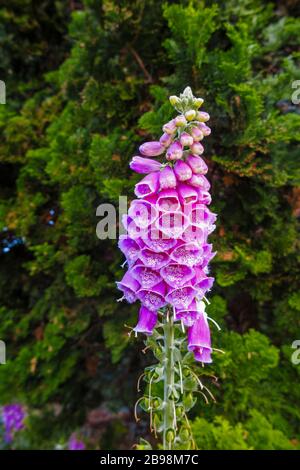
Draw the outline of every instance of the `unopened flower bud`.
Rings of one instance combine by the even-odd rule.
[[[176,409],[176,414],[177,418],[181,418],[184,414],[184,408],[181,406],[177,406]]]
[[[202,123],[199,123],[199,127],[202,132],[204,136],[206,136],[210,135],[211,131],[210,126],[209,128],[206,124]]]
[[[187,125],[187,123],[186,119],[184,115],[180,115],[175,118],[175,125],[178,127],[183,127]]]
[[[187,441],[190,437],[190,433],[188,429],[185,427],[183,428],[181,428],[180,433],[180,437],[183,441]]]
[[[174,171],[170,166],[166,166],[161,170],[159,178],[160,188],[161,189],[169,189],[176,188],[177,183],[176,181],[176,177]]]
[[[189,180],[193,176],[191,167],[186,163],[181,160],[179,160],[175,163],[174,168],[174,172],[178,181],[184,181]]]
[[[195,141],[197,142],[203,139],[203,133],[201,129],[197,126],[196,126],[191,129],[191,134],[194,140]]]
[[[195,98],[194,101],[194,105],[198,108],[200,108],[204,101],[202,98]]]
[[[182,146],[180,142],[176,141],[177,142],[172,143],[168,149],[166,155],[166,159],[170,161],[171,160],[178,160],[182,157],[183,151],[183,150]]]
[[[147,158],[138,156],[134,156],[131,161],[129,167],[136,172],[141,174],[145,174],[160,170],[161,168],[161,163],[152,159]]]
[[[148,397],[144,397],[143,399],[145,407],[145,408],[149,408],[150,404],[150,401]]]
[[[178,104],[180,100],[177,96],[173,95],[169,97],[169,100],[172,106],[176,106],[176,104]]]
[[[191,150],[193,154],[200,155],[204,152],[204,148],[201,143],[197,142],[196,142],[191,146]]]
[[[196,111],[194,110],[187,110],[189,111],[185,112],[185,116],[188,121],[193,121],[191,120],[195,119],[196,115]]]
[[[165,124],[162,129],[163,129],[164,133],[171,134],[175,133],[176,129],[175,119],[172,119],[172,120]]]
[[[181,143],[183,147],[190,146],[193,144],[193,140],[194,140],[192,136],[186,132],[183,132],[180,137],[180,143]]]
[[[157,414],[156,413],[153,417],[153,425],[155,428],[159,428],[159,427],[161,424],[161,420],[159,415]]]
[[[164,133],[160,138],[159,140],[160,144],[164,146],[165,148],[169,146],[172,142],[172,135],[165,132]]]
[[[151,142],[147,142],[143,144],[139,147],[139,149],[142,155],[149,156],[157,156],[163,153],[165,149],[161,143],[157,141],[153,141]]]
[[[153,352],[154,352],[155,357],[160,360],[161,356],[162,356],[162,352],[160,348],[158,347],[156,347]]]
[[[170,442],[174,441],[175,437],[175,434],[173,430],[168,430],[166,436],[168,442]]]
[[[205,162],[200,156],[190,155],[189,155],[186,160],[186,162],[191,168],[194,174],[206,174],[208,170],[208,168]]]
[[[185,396],[183,401],[184,403],[185,408],[188,410],[193,406],[194,402],[194,398],[192,393],[191,392],[189,393]]]
[[[201,122],[205,122],[209,120],[210,118],[209,114],[206,112],[198,111],[196,116],[197,120]]]
[[[209,182],[205,176],[200,174],[193,174],[191,178],[188,181],[189,184],[193,186],[198,187],[205,191],[209,191],[210,187],[210,183]]]

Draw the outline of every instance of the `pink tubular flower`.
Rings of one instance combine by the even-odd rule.
[[[167,166],[161,170],[159,176],[159,181],[160,189],[172,189],[176,188],[177,183],[176,178],[174,171],[170,166]]]
[[[194,351],[194,356],[195,360],[204,363],[202,364],[207,363],[207,364],[212,363],[211,353],[212,349],[210,348],[194,348],[193,353]]]
[[[176,126],[175,121],[174,119],[164,125],[163,128],[164,133],[166,133],[170,135],[174,134],[176,130]]]
[[[174,248],[170,256],[172,260],[180,264],[186,265],[191,267],[196,265],[200,263],[203,259],[203,249],[193,242],[194,243],[185,243]]]
[[[127,303],[132,303],[136,301],[136,293],[139,288],[140,288],[140,284],[138,282],[132,275],[130,271],[127,271],[121,281],[117,283],[118,288],[123,292],[125,299],[129,302]]]
[[[204,132],[203,134],[202,129],[197,126],[195,127],[193,127],[191,131],[191,134],[195,142],[198,142],[203,139],[204,135]]]
[[[180,287],[184,285],[194,277],[195,271],[191,267],[177,264],[178,263],[173,263],[161,268],[160,273],[165,282],[172,287]]]
[[[130,168],[136,172],[142,174],[146,174],[150,173],[154,171],[159,171],[161,167],[161,164],[157,161],[150,159],[138,156],[134,156],[136,157],[133,157],[130,163]]]
[[[196,142],[191,146],[191,150],[193,154],[200,155],[204,152],[204,148],[202,144],[200,142]]]
[[[205,227],[195,225],[191,222],[186,229],[182,234],[181,239],[187,244],[194,242],[195,242],[201,246],[201,244],[205,241],[207,237],[208,231]]]
[[[177,244],[177,240],[172,237],[171,238],[164,235],[162,232],[155,228],[153,228],[147,235],[143,240],[144,244],[152,251],[157,252],[168,252]]]
[[[175,309],[176,317],[177,320],[182,320],[183,324],[188,327],[190,327],[194,324],[195,320],[199,317],[200,313],[198,307],[197,308],[197,303],[195,299],[194,299],[188,307],[184,309],[180,308],[179,309]]]
[[[160,137],[159,141],[162,146],[166,148],[171,144],[173,139],[171,134],[164,132],[162,136]]]
[[[196,294],[196,289],[190,285],[186,286],[174,289],[168,292],[167,297],[166,295],[166,300],[176,308],[181,308],[185,309],[189,306]]]
[[[119,239],[119,241],[118,245],[121,251],[123,252],[130,264],[137,260],[139,256],[140,250],[140,248],[137,242],[133,239],[132,239],[125,235],[121,235]]]
[[[192,145],[194,140],[192,135],[186,132],[183,132],[180,137],[180,142],[183,147],[187,146],[188,147]]]
[[[209,205],[211,202],[211,197],[208,191],[202,190],[202,188],[198,188],[198,201],[200,204],[204,204]]]
[[[134,221],[137,226],[141,228],[146,228],[157,218],[158,214],[155,206],[146,200],[142,199],[132,201],[131,206],[129,209],[128,214]]]
[[[200,155],[205,151],[201,141],[212,131],[205,123],[209,118],[208,113],[197,111],[203,100],[194,98],[190,91],[184,98],[171,97],[170,101],[182,112],[163,126],[163,133],[158,141],[147,142],[141,145],[139,150],[143,156],[134,156],[130,164],[131,169],[146,176],[134,186],[137,199],[132,200],[128,212],[121,220],[128,234],[120,236],[119,247],[126,257],[128,271],[117,285],[123,293],[123,297],[130,303],[139,300],[141,304],[138,322],[133,330],[151,336],[159,315],[173,315],[174,321],[181,321],[188,329],[188,350],[193,352],[195,360],[210,364],[212,351],[209,327],[205,310],[206,295],[212,287],[214,279],[209,273],[208,265],[215,254],[207,239],[215,227],[216,216],[208,207],[211,202],[210,184],[206,176],[209,167]],[[156,160],[145,157],[160,157]]]
[[[137,293],[138,298],[141,300],[142,304],[152,311],[156,311],[166,305],[165,295],[166,291],[166,287],[164,282],[162,282],[151,288],[147,289],[140,289]]]
[[[160,192],[157,199],[156,206],[158,209],[164,212],[177,211],[181,209],[179,198],[177,191],[173,189],[167,189],[160,191]]]
[[[168,149],[166,155],[166,159],[170,161],[178,160],[182,157],[183,153],[183,148],[180,142],[178,141],[176,141],[172,143]]]
[[[149,156],[158,156],[164,152],[164,147],[160,142],[156,141],[151,141],[153,142],[147,142],[143,144],[139,147],[139,150],[142,155]]]
[[[144,236],[147,232],[148,231],[148,227],[142,228],[138,226],[137,225],[131,217],[126,214],[124,214],[122,218],[122,222],[124,227],[127,231],[129,238],[134,239],[132,240],[137,240]]]
[[[202,227],[205,226],[212,224],[216,221],[217,216],[213,213],[203,204],[197,204],[192,207],[192,208],[189,214],[191,222],[195,225]]]
[[[138,183],[135,186],[135,192],[136,196],[140,198],[156,193],[159,187],[159,172],[152,172],[145,177]]]
[[[142,288],[150,288],[157,284],[162,280],[160,275],[159,272],[147,267],[142,264],[136,264],[132,269],[131,271],[134,278],[138,281]]]
[[[197,119],[201,122],[207,122],[210,118],[209,114],[207,112],[203,112],[201,111],[197,113]]]
[[[185,230],[189,224],[189,220],[184,213],[177,211],[170,211],[166,212],[159,216],[155,223],[158,230],[159,230],[168,237],[179,238]]]
[[[198,174],[193,174],[191,178],[187,181],[190,185],[198,187],[204,190],[205,191],[209,191],[210,187],[210,184],[204,175]]]
[[[208,168],[206,164],[203,159],[199,156],[196,156],[191,154],[187,157],[186,162],[191,168],[194,174],[206,174],[208,170]]]
[[[157,312],[155,311],[149,310],[147,307],[143,306],[140,309],[138,322],[134,329],[132,330],[138,333],[143,333],[147,335],[151,335],[156,324],[157,320]]]
[[[199,125],[198,126],[204,136],[209,136],[211,132],[211,131],[210,127],[209,127],[203,123],[199,123]]]
[[[203,293],[202,298],[206,291],[210,290],[212,286],[214,281],[214,277],[208,277],[206,274],[203,269],[198,266],[194,268],[195,276],[193,283],[202,293]]]
[[[216,254],[216,252],[212,252],[212,245],[210,244],[204,244],[203,247],[203,261],[201,265],[202,269],[207,266],[209,262],[213,259]]]
[[[176,177],[178,181],[183,181],[190,180],[192,177],[192,171],[190,166],[186,163],[181,160],[177,160],[174,166],[174,170]]]
[[[185,207],[186,207],[191,204],[197,203],[198,201],[198,193],[195,188],[187,184],[182,184],[182,183],[178,185],[178,191],[181,202],[181,204]]]
[[[155,269],[159,269],[169,263],[169,256],[167,253],[161,252],[155,252],[147,248],[143,248],[140,253],[140,258],[142,262],[143,262],[145,266]]]
[[[193,352],[196,360],[209,363],[212,362],[210,354],[212,350],[211,345],[210,331],[208,323],[206,314],[204,310],[205,306],[203,302],[199,302],[198,306],[200,313],[199,317],[195,321],[188,331],[188,349]]]
[[[214,282],[214,278],[212,277],[205,277],[195,284],[197,288],[203,292],[203,296],[208,290],[210,290]]]

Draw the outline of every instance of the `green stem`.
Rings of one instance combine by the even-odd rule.
[[[171,312],[168,312],[164,317],[164,323],[163,327],[164,333],[164,383],[164,396],[163,419],[163,446],[164,450],[169,450],[171,447],[171,442],[174,440],[170,438],[170,432],[175,434],[174,424],[175,422],[175,409],[173,397],[174,379],[174,327],[173,318]]]

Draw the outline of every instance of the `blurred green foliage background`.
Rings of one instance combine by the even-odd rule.
[[[137,177],[127,166],[142,141],[159,137],[162,125],[173,113],[167,97],[180,92],[188,85],[205,100],[203,109],[211,114],[212,135],[206,140],[206,159],[212,184],[213,211],[219,214],[217,230],[211,239],[219,253],[211,265],[216,281],[211,297],[210,315],[222,325],[223,333],[213,332],[214,345],[227,353],[214,355],[214,363],[202,370],[218,402],[208,405],[199,402],[191,418],[198,449],[299,449],[300,413],[299,366],[291,362],[293,340],[300,339],[299,246],[297,223],[300,213],[299,167],[300,107],[291,101],[293,81],[300,79],[299,56],[300,19],[298,1],[229,0],[221,1],[102,0],[66,1],[2,0],[0,10],[0,79],[6,81],[6,105],[0,105],[0,339],[7,343],[7,365],[0,365],[0,404],[19,402],[26,404],[29,414],[26,431],[16,439],[15,447],[45,449],[66,441],[75,429],[90,448],[130,448],[140,436],[150,438],[146,414],[136,426],[132,409],[139,396],[135,386],[142,369],[154,359],[142,353],[143,339],[129,339],[125,325],[135,324],[138,306],[117,303],[116,279],[120,279],[122,258],[114,240],[101,241],[96,238],[96,207],[103,202],[118,204],[119,194],[132,196]]]

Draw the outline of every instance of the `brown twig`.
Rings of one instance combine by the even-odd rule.
[[[143,61],[140,56],[134,48],[130,45],[129,44],[128,49],[133,56],[143,72],[146,78],[146,83],[153,83],[153,79],[151,75],[146,68]]]

